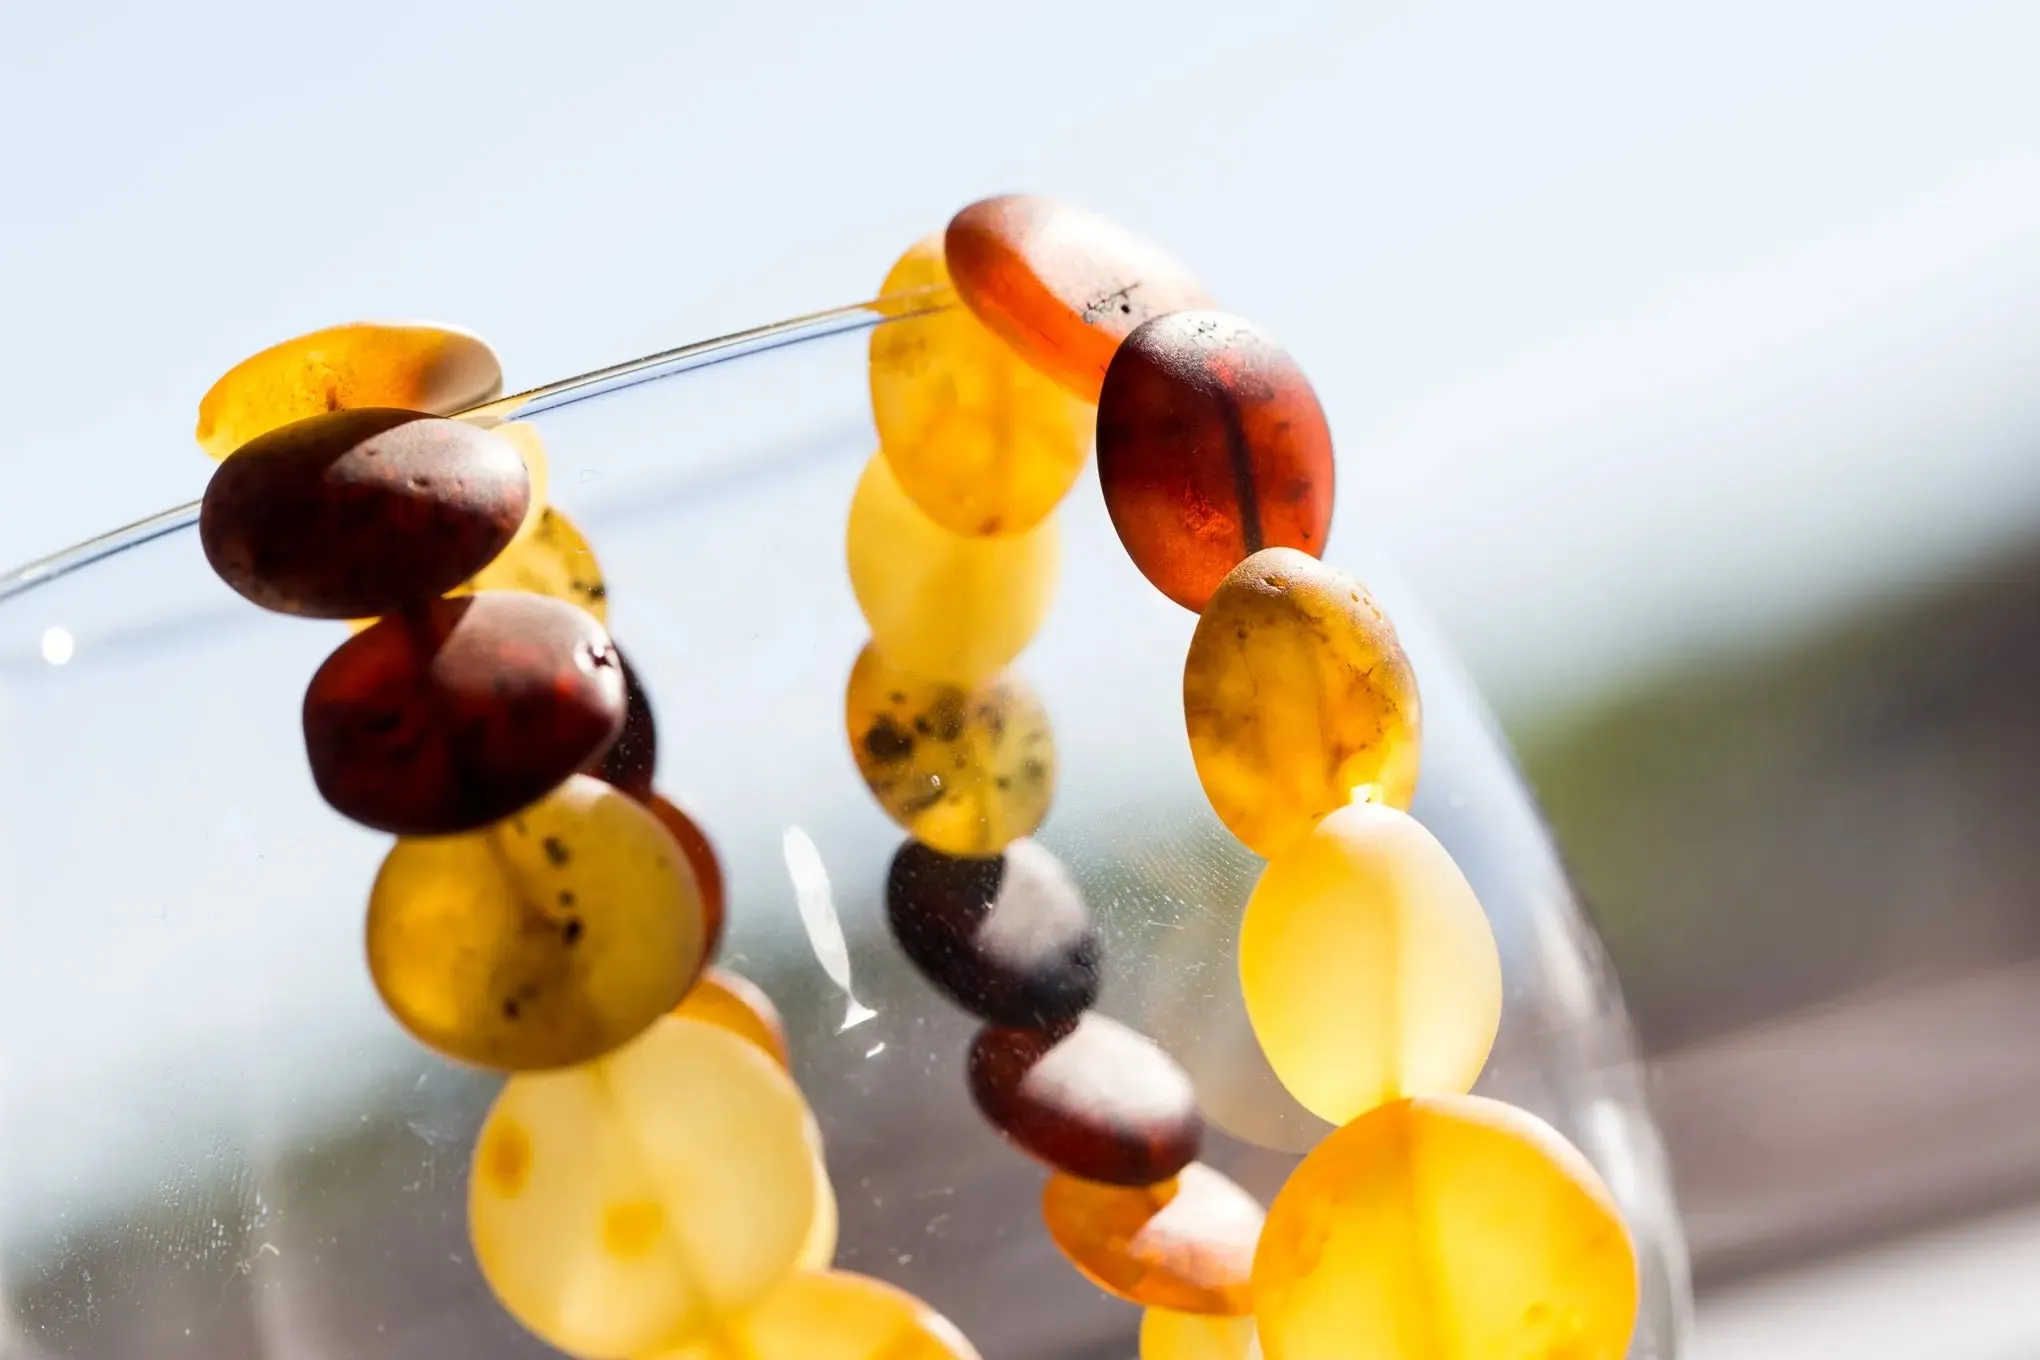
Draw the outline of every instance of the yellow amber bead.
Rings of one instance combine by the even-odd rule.
[[[490,1111],[478,1139],[469,1186],[469,1231],[480,1271],[505,1308],[536,1335],[571,1354],[598,1357],[639,1356],[709,1336],[769,1294],[814,1247],[818,1155],[809,1112],[791,1078],[753,1045],[710,1025],[667,1015],[626,1048],[585,1067],[511,1077]]]
[[[1335,1356],[1365,1356],[1370,1360],[1489,1360],[1496,1357],[1620,1360],[1628,1348],[1638,1308],[1638,1273],[1632,1242],[1610,1193],[1583,1156],[1550,1127],[1521,1110],[1482,1097],[1428,1097],[1380,1107],[1333,1133],[1297,1167],[1271,1207],[1253,1268],[1255,1321],[1267,1360],[1321,1360]]]
[[[870,340],[869,373],[873,412],[883,454],[904,493],[938,525],[964,535],[1012,534],[1033,528],[1059,503],[1081,470],[1090,445],[1095,412],[1023,362],[956,299],[943,260],[943,236],[939,231],[908,249],[885,279],[881,295],[917,294],[949,303],[945,310],[907,317],[875,327]]]
[[[497,396],[502,386],[502,367],[491,347],[470,332],[434,324],[360,322],[325,328],[280,343],[243,360],[220,378],[201,400],[195,438],[206,453],[219,460],[257,436],[300,419],[335,410],[385,406],[446,416]]]
[[[712,968],[701,977],[674,1011],[678,1015],[718,1026],[756,1045],[779,1065],[790,1070],[791,1063],[788,1043],[779,1013],[765,993],[748,979],[722,968]]]
[[[624,794],[593,778],[576,775],[536,804],[477,833],[399,839],[382,864],[370,896],[366,933],[370,973],[387,1007],[418,1040],[455,1059],[500,1069],[538,1070],[588,1061],[624,1043],[679,1003],[704,964],[703,911],[688,860],[654,816]]]
[[[1262,1360],[1252,1317],[1198,1316],[1150,1306],[1143,1314],[1139,1336],[1139,1360]]]
[[[980,1360],[976,1351],[952,1323],[911,1295],[882,1281],[847,1272],[830,1271],[796,1274],[718,1336],[681,1349],[663,1351],[642,1360]]]
[[[969,689],[919,679],[888,663],[874,644],[866,647],[853,667],[846,693],[846,728],[857,766],[878,803],[895,822],[929,847],[954,856],[988,856],[1036,830],[1046,814],[1054,788],[1055,752],[1047,715],[1031,688],[1010,672]]]
[[[1100,1185],[1061,1172],[1051,1176],[1043,1190],[1042,1213],[1050,1238],[1078,1270],[1099,1287],[1133,1303],[1207,1315],[1240,1316],[1249,1313],[1251,1266],[1264,1215],[1261,1205],[1225,1175],[1194,1161],[1172,1179],[1145,1186]]]
[[[1502,998],[1501,964],[1491,927],[1469,884],[1444,847],[1408,814],[1379,804],[1355,804],[1334,812],[1268,864],[1253,891],[1240,924],[1239,971],[1247,1013],[1271,1067],[1300,1104],[1338,1125],[1377,1105],[1407,1096],[1465,1092],[1478,1077],[1498,1030]]]
[[[1183,687],[1185,718],[1197,773],[1215,813],[1240,840],[1263,857],[1272,857],[1326,813],[1358,797],[1406,808],[1415,790],[1420,752],[1420,711],[1416,681],[1392,625],[1358,581],[1304,553],[1273,547],[1247,558],[1224,578],[1202,611],[1186,660]]]
[[[940,527],[906,499],[882,454],[870,459],[853,498],[846,537],[852,588],[876,643],[894,664],[927,679],[968,686],[992,676],[1014,659],[1035,635],[1050,608],[1059,566],[1059,537],[1052,517],[1021,534],[971,538]]]
[[[510,442],[518,451],[525,464],[530,487],[530,501],[528,511],[519,531],[519,539],[532,532],[548,502],[549,490],[549,458],[537,429],[530,422],[514,421],[493,426],[493,432]]]
[[[500,554],[471,579],[448,594],[459,595],[485,590],[515,590],[548,596],[576,605],[606,625],[608,616],[607,591],[600,566],[581,530],[558,509],[547,506]]]
[[[804,1271],[828,1269],[833,1262],[838,1243],[840,1227],[839,1204],[822,1154],[817,1147],[814,1159],[816,1205],[809,1232],[796,1256],[796,1268]]]

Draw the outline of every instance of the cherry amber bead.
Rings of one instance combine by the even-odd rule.
[[[1144,1311],[1139,1336],[1139,1360],[1263,1360],[1252,1318],[1189,1314],[1153,1307]]]
[[[242,361],[220,378],[200,401],[196,438],[210,456],[221,460],[256,437],[298,420],[328,412],[375,407],[394,407],[446,416],[491,399],[502,390],[502,370],[494,351],[477,336],[460,329],[426,323],[357,322],[326,328],[281,342]]]
[[[438,835],[480,828],[524,807],[599,756],[621,728],[625,712],[624,682],[615,650],[600,625],[580,610],[555,600],[512,592],[492,592],[431,603],[384,619],[337,648],[312,678],[302,709],[305,740],[314,782],[332,807],[364,825],[401,835]]]
[[[954,216],[945,233],[945,256],[958,293],[972,312],[1028,362],[1084,401],[1095,404],[1112,355],[1127,334],[1156,315],[1211,306],[1211,298],[1184,267],[1160,249],[1091,212],[1050,198],[1009,194],[973,203]]]
[[[1100,483],[1110,516],[1127,552],[1146,578],[1173,601],[1199,612],[1228,571],[1265,547],[1282,546],[1321,556],[1333,510],[1334,464],[1330,433],[1313,388],[1290,356],[1249,323],[1225,314],[1200,310],[1159,317],[1140,326],[1120,346],[1106,375],[1098,409],[1097,439]]]
[[[1103,1185],[1061,1174],[1050,1176],[1043,1193],[1042,1212],[1049,1235],[1066,1256],[1092,1283],[1133,1303],[1201,1314],[1243,1316],[1251,1312],[1251,1267],[1264,1216],[1260,1205],[1228,1177],[1195,1161],[1172,1179],[1142,1187]]]
[[[238,593],[264,608],[310,617],[343,619],[382,614],[452,589],[487,564],[513,540],[530,504],[528,474],[515,446],[490,432],[456,421],[377,407],[310,417],[256,439],[215,472],[206,490],[199,519],[202,546],[215,572]]]
[[[718,953],[726,923],[726,889],[721,865],[712,844],[698,822],[661,795],[654,793],[643,801],[680,847],[690,864],[700,892],[705,922],[706,953],[711,959]]]
[[[1175,1176],[1197,1156],[1203,1128],[1190,1081],[1179,1066],[1150,1040],[1106,1017],[1091,1012],[1072,1025],[1051,1031],[992,1027],[980,1031],[969,1050],[968,1075],[973,1098],[989,1122],[1017,1146],[1051,1166],[1086,1180],[1122,1185],[1146,1185]]]
[[[1318,1360],[1331,1356],[1365,1356],[1372,1360],[1464,1360],[1471,1357],[1565,1357],[1569,1360],[1620,1360],[1628,1351],[1638,1307],[1638,1274],[1633,1245],[1606,1186],[1579,1152],[1534,1116],[1492,1100],[1454,1095],[1381,1106],[1333,1133],[1296,1168],[1270,1208],[1253,1269],[1254,1315],[1266,1360]]]
[[[1184,668],[1183,703],[1192,756],[1204,791],[1221,821],[1254,852],[1271,858],[1331,811],[1359,797],[1407,808],[1416,787],[1421,743],[1420,705],[1416,680],[1391,623],[1358,581],[1304,553],[1272,547],[1244,561],[1227,576],[1208,602],[1193,635]]]
[[[674,1014],[718,1026],[756,1045],[783,1068],[791,1068],[790,1050],[780,1015],[766,994],[746,977],[718,967],[703,974],[676,1009]]]
[[[996,1025],[1041,1029],[1074,1019],[1094,1003],[1099,988],[1099,936],[1082,895],[1062,864],[1035,841],[1021,838],[993,857],[955,857],[910,840],[892,860],[887,886],[888,920],[901,949],[926,977],[965,1010]]]
[[[585,772],[602,779],[640,801],[651,798],[657,753],[655,721],[647,693],[627,658],[619,648],[616,657],[625,681],[626,711],[623,725],[615,740],[600,757],[589,765]]]

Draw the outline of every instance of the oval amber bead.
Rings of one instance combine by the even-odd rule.
[[[790,1050],[780,1015],[766,994],[747,978],[725,969],[715,968],[702,975],[676,1009],[676,1015],[716,1025],[756,1045],[783,1068],[791,1069]]]
[[[904,493],[937,524],[961,535],[1011,534],[1030,529],[1052,511],[1079,474],[1091,440],[1092,411],[1027,365],[953,298],[939,233],[910,247],[883,281],[881,300],[906,293],[948,307],[889,321],[871,331],[869,373],[873,412],[883,454]]]
[[[214,472],[202,501],[199,524],[202,547],[214,570],[232,589],[263,608],[309,617],[343,619],[386,613],[452,589],[495,558],[514,538],[530,504],[528,475],[515,447],[495,435],[463,423],[381,408],[338,412],[302,420],[256,439]]]
[[[1272,857],[1331,811],[1359,797],[1407,808],[1416,786],[1421,746],[1421,716],[1416,680],[1392,625],[1358,581],[1302,553],[1271,547],[1239,564],[1212,595],[1194,632],[1184,668],[1183,703],[1191,750],[1201,784],[1215,812],[1233,834],[1262,857]]]
[[[701,897],[704,919],[705,953],[712,959],[718,953],[726,925],[726,887],[720,862],[711,842],[697,821],[663,796],[653,793],[643,801],[681,848],[692,868]]]
[[[1130,557],[1151,583],[1176,603],[1200,612],[1221,580],[1241,561],[1266,547],[1284,546],[1317,556],[1324,550],[1334,504],[1334,460],[1330,432],[1312,386],[1289,355],[1251,324],[1223,313],[1198,311],[1158,317],[1135,330],[1118,349],[1106,376],[1098,410],[1097,436],[1100,484],[1111,519]]]
[[[386,406],[446,416],[490,400],[502,390],[502,368],[493,350],[477,336],[461,329],[423,322],[359,322],[324,328],[282,342],[241,361],[220,378],[200,401],[196,437],[203,450],[221,460],[256,437],[300,419],[328,412]]]
[[[945,233],[945,258],[959,295],[984,324],[1029,363],[1085,402],[1096,404],[1105,372],[1121,340],[1155,315],[1211,306],[1210,296],[1180,263],[1153,245],[1092,212],[1052,199],[1026,195],[1007,195],[974,202],[954,216]]]
[[[1139,1336],[1139,1360],[1263,1360],[1252,1318],[1187,1314],[1150,1306],[1143,1314]]]
[[[953,1324],[919,1300],[886,1282],[847,1272],[823,1271],[796,1274],[721,1334],[688,1347],[647,1356],[643,1360],[979,1360],[978,1354]]]
[[[371,892],[365,930],[369,972],[394,1018],[425,1045],[458,1060],[498,1069],[541,1070],[588,1061],[624,1044],[681,1001],[705,964],[704,924],[696,885],[685,859],[653,816],[626,796],[592,778],[577,775],[536,805],[487,829],[463,835],[402,838],[386,856]]]
[[[1243,1316],[1251,1312],[1251,1266],[1264,1217],[1261,1206],[1229,1178],[1195,1161],[1170,1180],[1143,1187],[1102,1185],[1062,1174],[1051,1176],[1043,1191],[1042,1212],[1051,1239],[1080,1272],[1098,1286],[1133,1303],[1198,1314]]]
[[[1380,805],[1359,804],[1338,810],[1268,863],[1249,900],[1240,928],[1239,969],[1246,1010],[1271,1067],[1301,1104],[1338,1125],[1381,1103],[1407,1096],[1465,1092],[1476,1081],[1498,1031],[1502,1001],[1501,963],[1492,930],[1470,886],[1445,848],[1408,814]]]
[[[1266,1360],[1317,1360],[1329,1356],[1366,1356],[1373,1360],[1462,1360],[1493,1356],[1563,1356],[1571,1360],[1619,1360],[1627,1353],[1638,1308],[1638,1274],[1633,1245],[1610,1193],[1583,1156],[1550,1127],[1521,1110],[1476,1096],[1428,1097],[1380,1107],[1333,1133],[1296,1168],[1270,1208],[1253,1270],[1254,1315]]]

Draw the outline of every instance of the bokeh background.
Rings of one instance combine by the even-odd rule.
[[[1337,530],[1380,536],[1475,674],[1513,737],[1590,899],[1647,1047],[1701,1287],[1700,1356],[2005,1357],[2040,1353],[2040,1026],[2040,175],[2040,9],[2029,3],[1405,4],[665,4],[36,5],[0,2],[0,410],[0,556],[19,561],[198,494],[210,467],[188,445],[196,398],[227,364],[277,338],[354,316],[425,315],[472,325],[507,355],[514,387],[870,293],[899,249],[977,195],[1022,187],[1079,199],[1171,245],[1226,302],[1280,334],[1327,389],[1345,476],[1367,486],[1372,518]]]

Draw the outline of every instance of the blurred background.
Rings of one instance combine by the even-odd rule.
[[[1373,518],[1336,529],[1383,540],[1503,717],[1590,900],[1644,1040],[1695,1257],[1701,1357],[2040,1354],[2040,970],[2040,134],[2040,6],[2011,3],[1399,4],[958,5],[362,3],[340,6],[79,4],[0,7],[0,453],[14,489],[0,501],[0,555],[15,562],[199,494],[210,467],[188,444],[197,396],[234,360],[280,337],[355,316],[424,315],[472,326],[498,345],[514,388],[761,321],[869,296],[898,250],[975,196],[1020,188],[1078,199],[1171,246],[1226,303],[1277,332],[1320,381],[1348,477],[1366,486]]]

